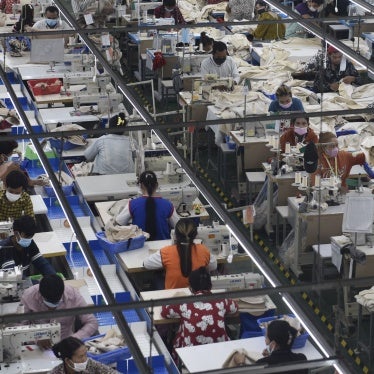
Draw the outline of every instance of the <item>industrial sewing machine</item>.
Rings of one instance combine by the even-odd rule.
[[[10,221],[1,221],[0,224],[0,233],[3,234],[7,234],[5,235],[10,236],[12,233],[13,222],[9,220]]]
[[[197,239],[201,239],[202,243],[210,249],[211,253],[215,255],[219,255],[222,249],[222,245],[229,246],[230,238],[230,233],[226,225],[221,225],[207,226],[199,225],[198,230]]]
[[[34,344],[39,340],[45,340],[50,339],[53,345],[61,340],[60,329],[60,323],[47,323],[45,324],[40,324],[24,325],[8,327],[3,328],[0,334],[0,361],[9,363],[17,361],[20,359],[23,345],[30,344]]]
[[[23,289],[22,266],[17,266],[11,269],[0,270],[0,303],[7,302],[19,301],[19,300],[22,295]],[[6,250],[6,248],[2,247],[1,250]]]
[[[211,276],[212,286],[213,289],[222,289],[229,290],[246,289],[261,288],[264,282],[264,278],[263,275],[256,273],[249,272],[247,273],[231,274],[215,276]]]
[[[224,88],[228,90],[231,90],[233,86],[233,80],[231,77],[225,78],[218,78],[216,74],[208,74],[202,79],[195,79],[193,83],[192,101],[208,101],[210,102],[214,100],[212,94],[213,90],[219,88],[219,89]]]

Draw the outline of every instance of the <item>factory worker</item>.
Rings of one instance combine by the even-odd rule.
[[[215,257],[211,255],[209,250],[204,244],[195,244],[194,240],[197,234],[197,229],[196,225],[192,219],[180,219],[175,227],[175,244],[165,247],[150,256],[144,260],[144,268],[153,270],[165,268],[165,289],[170,289],[188,287],[189,283],[188,278],[192,271],[202,266],[207,267],[209,271],[215,270],[217,266],[217,262]]]
[[[359,85],[360,83],[359,74],[351,62],[347,60],[343,54],[334,47],[330,45],[327,49],[326,67],[324,68],[320,67],[319,71],[317,71],[313,86],[314,92],[337,92],[339,89],[339,83],[342,82],[348,84],[354,84]]]
[[[98,328],[98,322],[93,314],[81,314],[77,317],[73,316],[65,316],[56,318],[53,314],[53,310],[60,310],[76,308],[83,308],[87,306],[86,302],[78,289],[66,284],[57,274],[43,276],[39,284],[33,286],[25,290],[21,300],[24,307],[24,313],[29,313],[47,311],[51,311],[51,318],[35,321],[32,323],[49,323],[53,321],[61,324],[61,340],[71,336],[80,339],[88,338],[96,333]],[[38,341],[38,345],[43,348],[51,348],[51,344],[50,340]],[[75,318],[79,318],[80,328],[74,332],[75,322]]]
[[[14,220],[13,225],[13,235],[5,239],[0,241],[0,245],[1,249],[0,254],[0,269],[10,269],[20,265],[22,266],[23,274],[24,278],[30,275],[30,267],[32,264],[41,275],[55,274],[56,272],[52,265],[41,254],[36,244],[32,239],[37,230],[36,221],[30,216],[25,215]]]
[[[18,170],[12,170],[6,175],[5,182],[5,190],[0,191],[0,221],[6,221],[9,219],[15,219],[20,217],[23,215],[27,215],[34,217],[33,205],[30,197],[26,191],[28,184],[28,180],[25,174]]]
[[[12,14],[13,12],[13,4],[20,4],[20,0],[1,0],[0,5],[0,11],[7,14]]]
[[[239,83],[240,79],[239,73],[235,62],[233,58],[229,56],[226,44],[220,41],[215,41],[213,44],[212,56],[208,57],[202,61],[201,66],[201,75],[203,78],[208,74],[216,74],[218,78],[232,78],[234,83],[237,84]]]
[[[87,357],[87,348],[82,341],[74,337],[67,337],[52,347],[52,350],[56,357],[62,360],[62,363],[57,366],[50,371],[49,374],[73,374],[77,372],[81,372],[93,374],[116,374],[119,372],[114,369],[95,360]]]
[[[229,341],[230,339],[225,328],[225,315],[238,312],[238,305],[234,300],[225,298],[209,301],[198,301],[176,305],[167,305],[162,307],[161,315],[165,318],[179,318],[179,327],[173,342],[173,355],[174,359],[178,359],[175,349],[188,346],[193,346],[218,342]],[[190,291],[195,295],[211,294],[212,284],[210,275],[205,266],[192,271],[188,277]]]
[[[175,24],[184,24],[186,23],[180,10],[176,4],[176,0],[163,0],[163,4],[160,6],[154,9],[154,14],[155,18],[174,18],[175,22]]]
[[[302,2],[298,4],[295,8],[295,12],[299,14],[303,18],[307,19],[308,18],[317,18],[318,16],[320,6],[323,4],[323,0],[309,0],[306,2]]]
[[[306,361],[307,359],[305,355],[301,353],[296,353],[292,352],[291,348],[297,335],[297,330],[284,320],[274,320],[267,325],[265,341],[268,348],[263,353],[264,357],[256,361],[256,363],[275,365],[289,362],[302,361]],[[297,374],[308,374],[308,369],[297,370]],[[290,373],[295,371],[289,370]]]
[[[204,52],[208,53],[212,53],[213,49],[214,39],[210,37],[205,33],[207,32],[201,32],[200,37],[200,45],[201,43],[204,51]]]
[[[132,218],[132,224],[136,225],[146,232],[150,234],[150,240],[157,240],[170,239],[170,232],[171,230],[179,219],[179,217],[175,211],[173,204],[168,200],[161,197],[157,196],[156,192],[158,188],[158,182],[155,173],[151,171],[144,171],[139,177],[138,181],[142,194],[142,196],[129,201],[128,205],[118,214],[115,220],[119,225],[126,225]]]
[[[64,21],[60,19],[59,14],[59,9],[55,6],[51,5],[45,8],[44,19],[42,19],[36,22],[32,27],[31,31],[50,30],[67,30],[71,29],[69,25]]]
[[[87,161],[93,161],[92,174],[106,175],[107,174],[132,173],[135,171],[135,167],[132,155],[131,138],[123,133],[119,134],[114,134],[114,133],[101,136],[85,150],[84,155]],[[127,122],[124,113],[120,113],[109,120],[109,128],[125,129]]]
[[[99,27],[104,25],[106,21],[108,16],[115,14],[115,6],[114,1],[108,0],[71,0],[71,6],[77,22],[81,28],[90,28]]]
[[[314,174],[318,174],[323,178],[329,178],[333,176],[340,178],[343,192],[347,190],[346,180],[350,174],[351,168],[355,165],[363,165],[368,174],[372,173],[372,171],[365,161],[365,154],[361,152],[355,155],[350,152],[339,150],[338,141],[337,137],[334,133],[328,132],[324,132],[319,135],[319,142],[318,149],[319,153],[317,170]],[[314,184],[314,175],[312,178],[312,184]]]
[[[12,31],[15,32],[19,32],[21,33],[30,31],[35,22],[34,21],[34,8],[32,4],[26,4],[22,6],[21,15],[20,13],[19,19],[14,25]]]
[[[303,104],[300,99],[292,97],[292,91],[287,85],[283,84],[278,87],[275,93],[276,99],[270,103],[268,111],[272,113],[276,113],[284,111],[299,111],[304,112]]]
[[[290,146],[295,146],[298,144],[302,144],[306,145],[310,142],[317,143],[318,141],[318,137],[315,133],[309,126],[309,118],[305,117],[301,117],[299,118],[295,118],[291,119],[291,126],[281,135],[280,140],[280,148],[283,153],[285,152],[286,143],[290,143]]]

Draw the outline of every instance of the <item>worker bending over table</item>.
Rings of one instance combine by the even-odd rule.
[[[163,0],[163,4],[159,7],[155,8],[154,13],[155,18],[174,18],[175,22],[175,24],[184,24],[186,23],[180,10],[176,4],[176,0]]]
[[[302,103],[300,99],[292,97],[292,91],[287,85],[283,84],[278,87],[275,93],[276,99],[270,103],[268,111],[272,113],[276,113],[286,111],[299,111],[304,112],[304,108]]]

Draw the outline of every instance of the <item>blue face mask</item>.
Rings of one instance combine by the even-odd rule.
[[[21,237],[17,242],[21,247],[26,248],[30,246],[32,241],[32,238],[23,238]]]
[[[52,28],[56,26],[58,22],[58,19],[46,19],[46,22],[48,26]]]
[[[60,305],[61,301],[60,299],[57,303],[53,303],[48,301],[44,299],[43,298],[43,302],[47,307],[52,308],[56,308]]]

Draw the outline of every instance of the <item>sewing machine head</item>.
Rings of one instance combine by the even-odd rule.
[[[45,324],[38,324],[7,327],[2,329],[2,357],[0,357],[1,361],[10,363],[19,360],[22,352],[22,346],[26,343],[36,344],[38,340],[50,339],[53,345],[61,340],[60,327],[60,323],[47,323]]]
[[[22,266],[16,266],[13,268],[4,270],[0,270],[0,303],[18,301],[22,295],[23,291]],[[0,250],[7,250],[4,247]]]
[[[4,233],[8,235],[8,236],[12,235],[12,231],[13,223],[12,221],[1,221],[0,224],[0,233]]]

